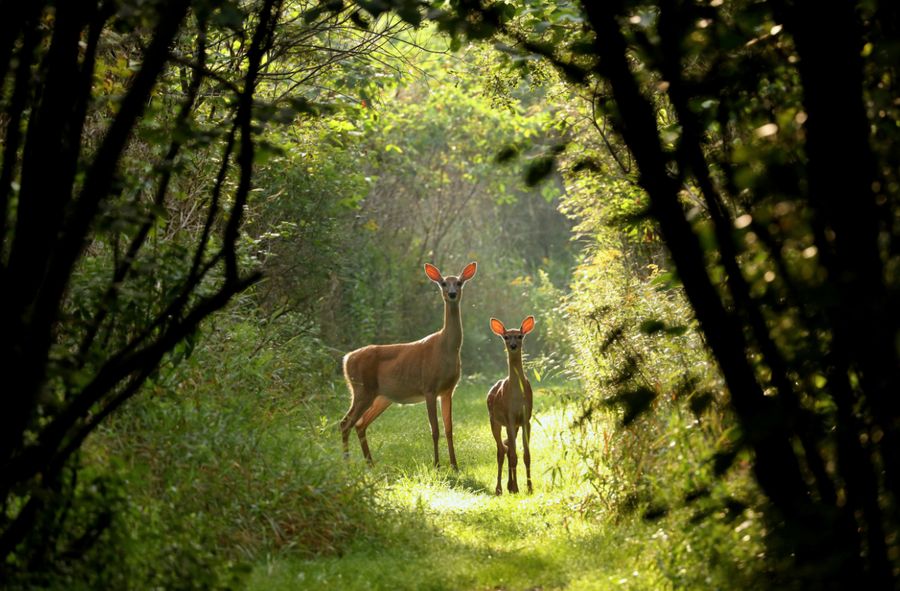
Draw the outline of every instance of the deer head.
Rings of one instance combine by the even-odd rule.
[[[490,323],[491,330],[497,335],[503,338],[507,350],[510,354],[521,353],[524,337],[533,330],[535,324],[535,320],[534,316],[529,316],[523,320],[520,329],[506,329],[502,322],[492,317]]]
[[[440,287],[444,301],[450,303],[457,303],[461,300],[463,287],[465,283],[475,275],[477,266],[476,262],[470,262],[462,271],[459,276],[446,276],[445,278],[435,266],[427,263],[424,265],[426,275]]]

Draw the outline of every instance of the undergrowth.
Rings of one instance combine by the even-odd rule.
[[[698,520],[693,507],[678,507],[650,522],[641,517],[652,504],[647,498],[633,511],[605,505],[598,493],[596,454],[617,444],[616,418],[593,422],[595,440],[574,427],[589,396],[579,382],[555,377],[552,385],[530,372],[536,391],[533,442],[535,494],[494,496],[495,455],[483,399],[494,375],[464,378],[454,398],[455,437],[461,472],[430,466],[431,442],[423,405],[392,406],[368,431],[376,466],[368,469],[353,437],[350,462],[343,461],[337,424],[349,401],[338,372],[339,360],[310,333],[290,334],[291,319],[273,323],[234,318],[209,326],[193,351],[155,377],[146,390],[90,440],[82,459],[85,491],[102,476],[115,516],[82,561],[58,570],[40,585],[51,588],[221,589],[227,588],[456,589],[650,589],[731,588],[737,580],[751,583],[761,568],[760,529],[752,509],[712,512]]]
[[[349,538],[370,535],[380,521],[370,474],[359,467],[334,462],[334,399],[344,397],[335,379],[335,360],[312,334],[274,334],[290,325],[286,322],[276,326],[242,320],[209,328],[202,345],[175,367],[161,373],[144,394],[107,424],[88,446],[89,462],[118,474],[129,493],[124,520],[140,562],[154,565],[134,573],[151,588],[180,588],[188,581],[200,579],[203,587],[232,586],[260,556],[284,553],[302,557],[340,552]],[[211,582],[203,573],[220,573]]]

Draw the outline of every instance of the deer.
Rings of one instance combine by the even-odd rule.
[[[425,402],[433,440],[434,466],[439,467],[437,407],[438,399],[440,403],[451,468],[458,470],[453,441],[452,414],[452,397],[461,373],[460,350],[463,338],[460,304],[464,285],[476,275],[477,264],[471,261],[458,276],[443,276],[437,267],[427,263],[423,267],[428,278],[440,288],[444,305],[444,321],[440,330],[414,342],[396,344],[368,345],[346,354],[343,359],[343,370],[351,395],[351,405],[340,424],[344,457],[349,458],[348,440],[351,428],[355,426],[365,460],[372,466],[373,462],[366,436],[366,428],[393,403],[410,404]]]
[[[491,387],[487,396],[487,404],[492,433],[497,445],[497,461],[498,467],[495,494],[502,495],[501,481],[505,456],[508,456],[508,473],[507,490],[511,493],[518,493],[516,439],[519,427],[523,429],[523,452],[527,482],[527,492],[532,493],[530,444],[532,405],[532,389],[523,369],[522,356],[524,337],[533,330],[535,323],[534,316],[529,316],[523,320],[519,329],[506,329],[502,322],[494,318],[490,318],[490,327],[493,333],[502,338],[505,344],[508,361],[508,376],[498,381]],[[501,430],[505,426],[507,439],[502,439]]]

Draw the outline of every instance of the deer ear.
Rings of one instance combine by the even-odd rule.
[[[476,274],[477,266],[477,262],[472,262],[467,265],[459,275],[459,279],[462,281],[466,281],[472,278]]]
[[[533,329],[535,324],[535,320],[534,316],[529,316],[523,320],[522,324],[520,329],[523,334],[529,334]]]
[[[490,318],[490,326],[493,333],[501,337],[506,331],[506,330],[502,322],[494,318]]]
[[[424,267],[426,275],[433,281],[438,282],[442,281],[443,277],[438,268],[433,265],[426,263]]]

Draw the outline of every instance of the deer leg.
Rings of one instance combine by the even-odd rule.
[[[352,400],[350,408],[341,421],[340,426],[342,438],[343,452],[345,459],[349,459],[349,450],[348,441],[350,429],[358,421],[360,417],[371,404],[371,399],[367,399],[366,395],[358,395],[358,391],[352,390]]]
[[[530,495],[533,491],[530,466],[531,464],[530,449],[530,435],[531,433],[530,422],[525,422],[523,425],[523,457],[526,471],[527,483],[527,491]]]
[[[502,476],[504,459],[507,452],[507,448],[502,439],[501,431],[502,427],[500,423],[496,421],[491,416],[490,420],[492,433],[495,439],[497,446],[497,478],[495,492],[496,495],[502,495]]]
[[[433,394],[426,394],[425,399],[430,426],[432,434],[434,454],[434,465],[435,467],[439,466],[439,453],[438,448],[439,434],[439,430],[437,418],[437,397]]]
[[[452,396],[453,392],[452,390],[441,396],[441,409],[445,436],[447,440],[450,465],[454,470],[458,471],[458,467],[456,459],[453,441],[452,410]]]
[[[507,488],[510,493],[518,493],[517,478],[517,465],[516,442],[518,427],[513,423],[507,425],[507,438],[509,464],[508,469],[509,476],[508,477]]]
[[[373,462],[372,457],[367,443],[366,432],[367,427],[391,404],[390,400],[382,396],[377,396],[371,405],[355,423],[357,433],[364,456],[371,466]]]

